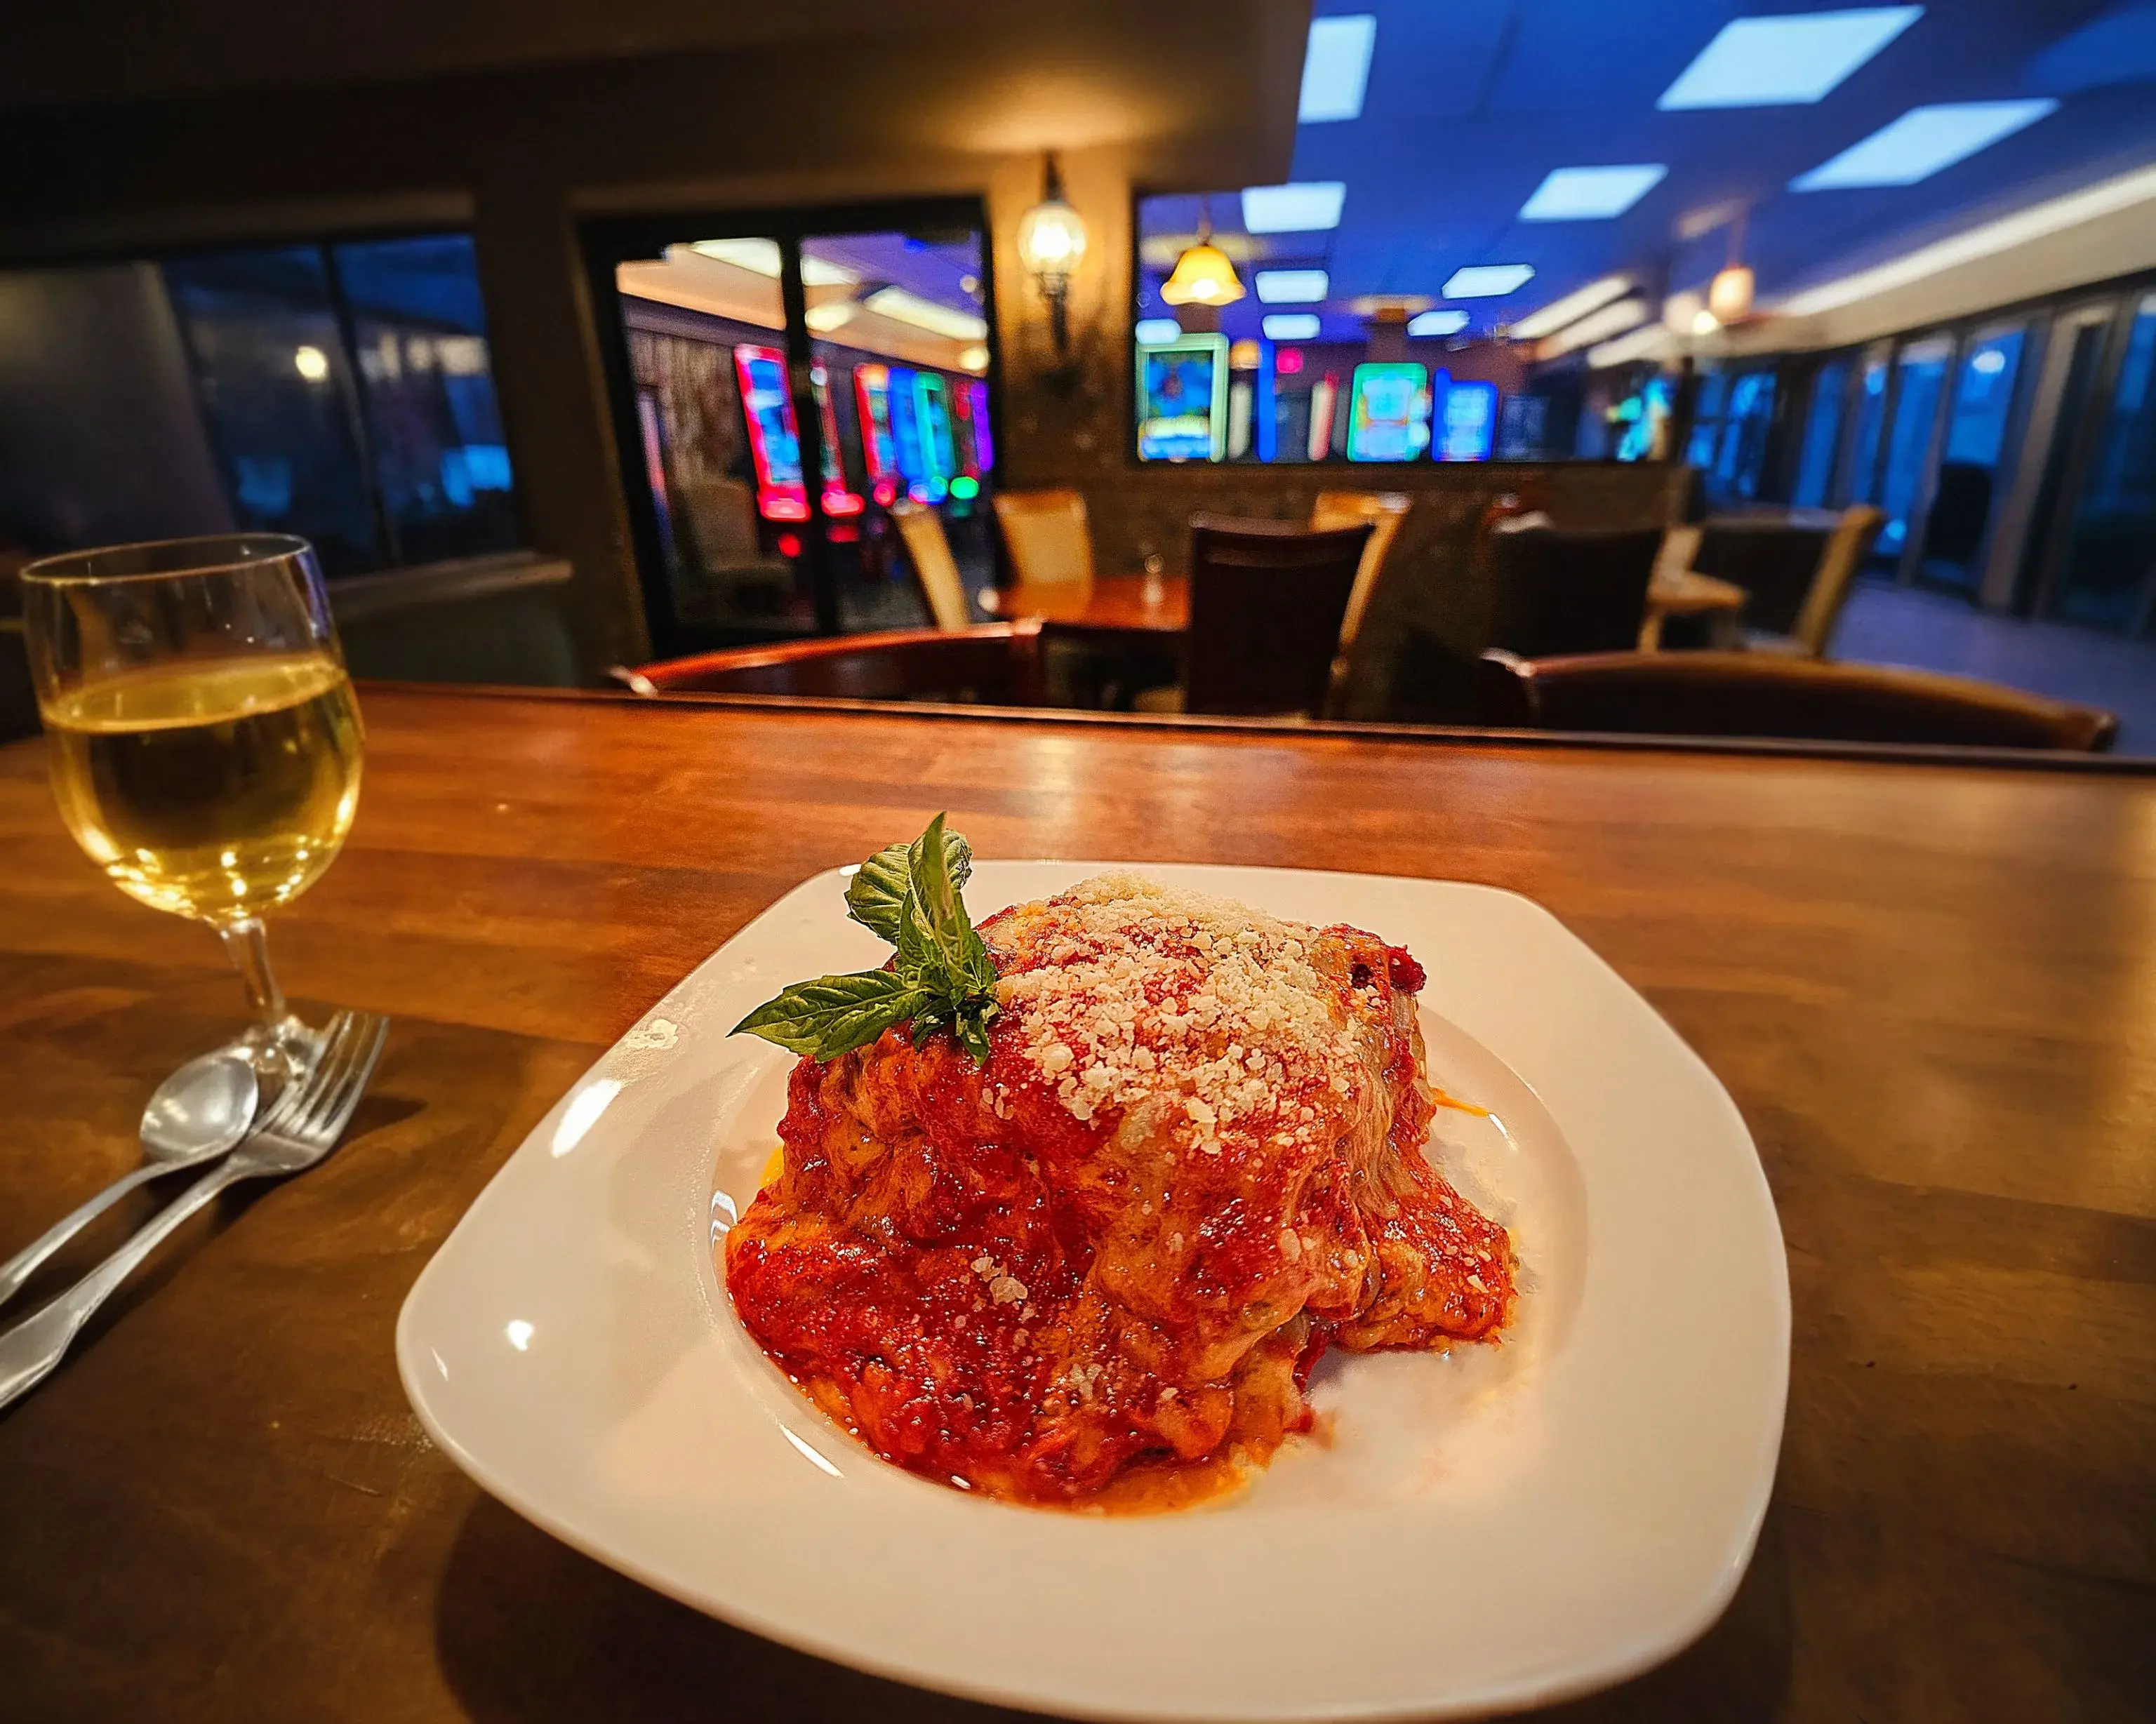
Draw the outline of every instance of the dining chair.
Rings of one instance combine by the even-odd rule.
[[[1275,521],[1248,520],[1203,515],[1193,516],[1189,614],[1179,687],[1140,695],[1138,709],[1222,715],[1315,715],[1324,699],[1340,628],[1372,528],[1367,522],[1320,532]]]
[[[890,511],[898,528],[931,616],[938,629],[952,632],[965,630],[972,624],[971,608],[940,516],[932,509],[908,500],[900,500]]]
[[[1861,503],[1845,509],[1828,536],[1795,622],[1785,635],[1767,631],[1747,631],[1746,644],[1754,649],[1800,657],[1824,658],[1840,614],[1849,599],[1856,577],[1870,553],[1887,517],[1882,509]]]
[[[1497,521],[1483,536],[1486,578],[1491,591],[1491,620],[1487,644],[1527,657],[1629,650],[1637,647],[1646,612],[1648,589],[1665,536],[1660,528],[1614,531],[1558,530],[1543,516],[1531,514]]]
[[[723,693],[880,700],[950,700],[1012,706],[1037,706],[1041,700],[1040,623],[1037,618],[952,629],[915,629],[825,638],[713,652],[615,671],[616,679],[637,695],[654,698],[682,694]]]
[[[2116,737],[2118,720],[2108,712],[1974,680],[1870,664],[1851,664],[1749,652],[1602,653],[1530,659],[1496,649],[1481,656],[1481,715],[1484,722],[1506,728],[2027,748],[2087,752],[2107,750]]]
[[[1337,716],[1344,700],[1352,654],[1370,599],[1390,549],[1413,503],[1410,496],[1399,493],[1322,491],[1315,499],[1310,524],[1312,531],[1332,531],[1367,523],[1372,530],[1359,562],[1342,625],[1322,710],[1327,716]]]
[[[1086,501],[1082,493],[1074,488],[997,492],[992,501],[1018,582],[1026,586],[1075,586],[1081,593],[1090,593],[1096,574]]]

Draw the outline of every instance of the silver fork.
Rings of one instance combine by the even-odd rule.
[[[388,1028],[386,1018],[364,1012],[341,1012],[332,1020],[321,1057],[305,1080],[286,1090],[242,1144],[66,1293],[0,1337],[0,1408],[20,1397],[55,1368],[85,1321],[134,1270],[183,1222],[231,1185],[249,1178],[287,1176],[316,1164],[334,1148],[362,1098],[379,1056]]]

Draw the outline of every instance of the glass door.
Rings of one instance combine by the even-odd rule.
[[[2140,298],[2125,329],[2113,382],[2059,544],[2057,566],[2047,608],[2052,615],[2112,632],[2145,635],[2156,622],[2156,293]]]
[[[993,552],[984,486],[994,466],[993,331],[978,199],[838,212],[767,213],[751,222],[696,215],[588,222],[583,233],[639,569],[654,649],[665,655],[806,634],[926,625],[929,611],[888,514],[903,499],[937,512],[970,589],[990,583]]]
[[[1983,567],[1983,553],[1997,501],[1999,475],[2027,333],[2025,326],[2016,323],[1985,327],[1967,343],[1957,367],[1943,454],[1933,480],[1917,563],[1917,577],[1922,583],[1974,596]]]
[[[1907,554],[1913,549],[1912,529],[1928,491],[1945,382],[1955,346],[1950,336],[1940,335],[1905,343],[1895,357],[1891,408],[1876,500],[1886,514],[1874,555],[1875,562],[1907,575]]]
[[[814,398],[824,454],[823,504],[839,627],[850,630],[925,626],[929,619],[917,574],[887,516],[901,498],[937,515],[977,620],[987,617],[979,598],[994,582],[996,543],[989,504],[996,459],[988,381],[990,352],[983,233],[975,224],[942,228],[874,228],[804,235],[800,246]]]
[[[2061,504],[2076,461],[2099,380],[2107,339],[2119,308],[2113,300],[2087,301],[2058,313],[2051,321],[2021,444],[2015,484],[2003,511],[1984,580],[1985,604],[2025,616],[2036,613],[2059,526]]]
[[[1844,406],[1850,380],[1850,360],[1839,355],[1820,362],[1811,377],[1791,495],[1793,507],[1818,509],[1828,502],[1844,415]]]

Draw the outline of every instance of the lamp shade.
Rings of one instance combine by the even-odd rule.
[[[1161,299],[1171,305],[1194,304],[1209,306],[1224,305],[1243,298],[1246,291],[1228,256],[1208,240],[1202,239],[1182,253],[1171,275],[1160,290]]]
[[[1060,196],[1051,195],[1029,209],[1021,218],[1018,232],[1018,248],[1025,269],[1044,284],[1065,282],[1075,271],[1086,250],[1087,237],[1085,223],[1075,210]]]
[[[1754,277],[1751,268],[1733,264],[1717,273],[1709,285],[1707,307],[1723,326],[1738,322],[1749,315],[1753,300]]]

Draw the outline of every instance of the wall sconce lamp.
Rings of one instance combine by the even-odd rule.
[[[1049,307],[1052,341],[1059,359],[1067,357],[1070,342],[1067,306],[1069,283],[1085,253],[1088,239],[1083,220],[1065,198],[1059,165],[1052,151],[1045,156],[1044,198],[1021,217],[1017,238],[1021,261],[1034,279]]]

